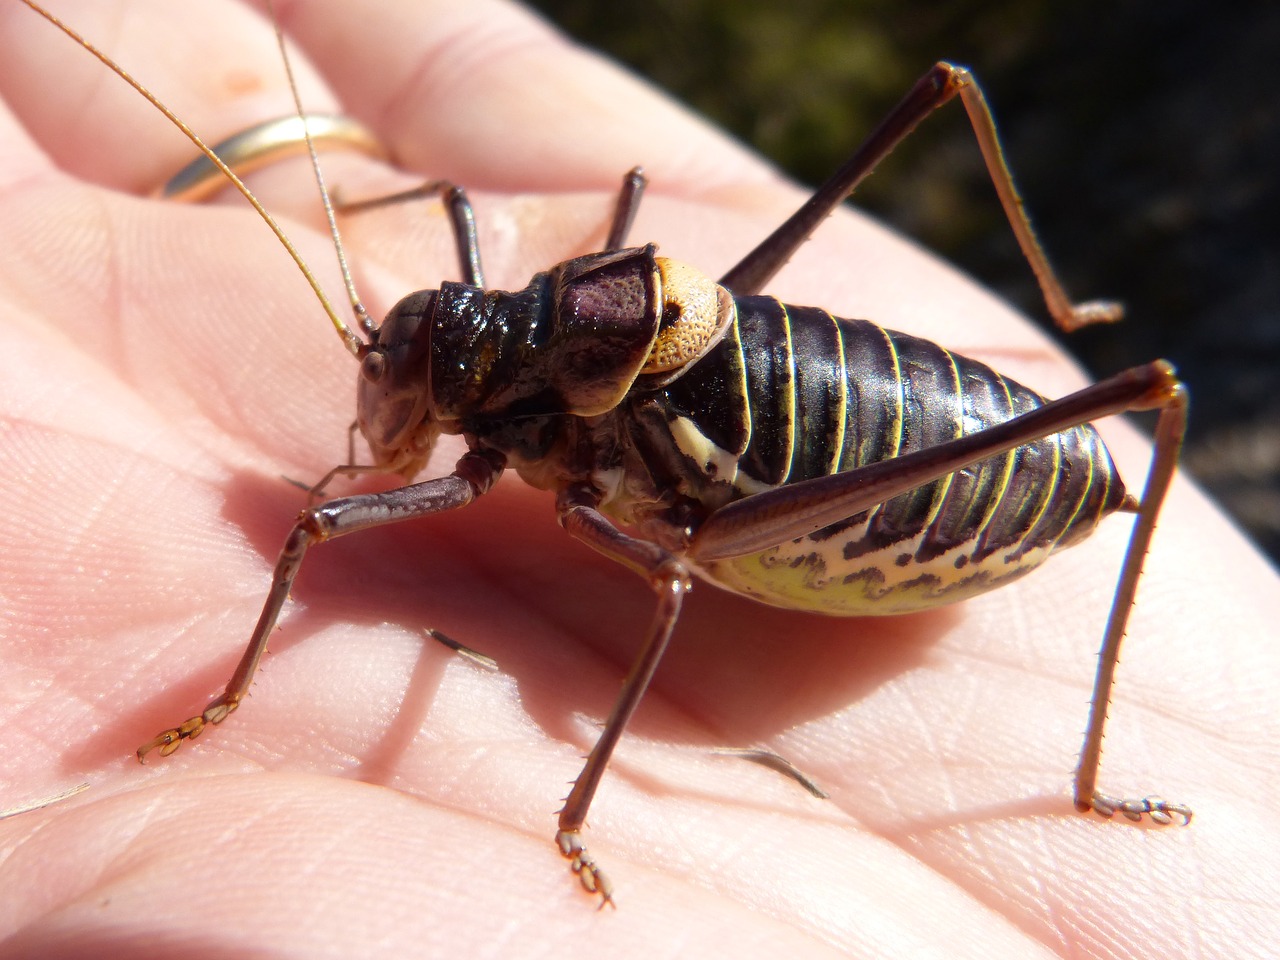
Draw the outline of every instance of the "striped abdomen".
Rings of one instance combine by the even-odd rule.
[[[884,329],[865,321],[840,319],[818,309],[791,307],[767,297],[738,297],[738,328],[669,388],[633,404],[632,438],[657,480],[710,507],[775,486],[884,460],[979,431],[1043,404],[1043,398],[985,366],[922,339]],[[1054,549],[1088,536],[1101,518],[1122,505],[1125,490],[1095,429],[1084,425],[985,461],[801,539],[751,556],[706,564],[700,572],[725,587],[779,605],[837,614],[901,613],[967,597],[1034,568]]]

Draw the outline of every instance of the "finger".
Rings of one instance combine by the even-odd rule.
[[[281,2],[279,14],[288,34],[306,50],[347,105],[376,130],[401,165],[429,176],[443,176],[483,188],[563,190],[614,188],[622,172],[641,163],[663,190],[700,195],[745,180],[758,182],[773,179],[765,165],[721,133],[607,60],[572,44],[526,10],[503,0],[461,4],[444,0],[381,0],[361,5],[359,16],[346,15],[349,4]]]
[[[67,0],[51,5],[57,15],[123,66],[210,144],[263,121],[295,113],[272,28],[253,9],[230,0],[181,5]],[[103,65],[24,7],[10,3],[0,14],[5,36],[13,39],[0,62],[0,90],[26,128],[59,167],[89,182],[147,195],[195,156],[192,145],[134,91],[107,72]],[[301,55],[294,62],[300,90],[311,110],[334,110],[336,103]]]

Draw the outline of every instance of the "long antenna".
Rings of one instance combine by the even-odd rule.
[[[276,15],[273,0],[266,0],[266,7],[269,12],[297,115],[302,120],[303,132],[315,179],[319,191],[344,284],[355,317],[362,330],[371,338],[376,334],[376,328],[360,298],[349,269],[344,245],[341,238],[329,192],[324,179],[317,151],[303,108],[283,33]]]
[[[284,231],[243,182],[203,140],[144,86],[108,56],[57,17],[40,7],[32,0],[21,1],[80,45],[128,84],[158,110],[197,147],[202,154],[226,177],[247,200],[285,248],[304,276],[348,350],[354,356],[360,359],[367,347],[366,342],[338,315],[319,282]],[[359,304],[340,250],[343,272],[362,326],[367,322],[367,314]],[[326,193],[325,204],[336,239],[336,225]],[[315,150],[311,145],[311,152],[315,163]],[[297,103],[296,88],[293,94]]]

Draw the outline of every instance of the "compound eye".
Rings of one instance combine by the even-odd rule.
[[[387,361],[385,355],[381,351],[373,350],[368,353],[362,358],[360,370],[361,377],[368,383],[377,383],[384,378],[387,372]]]

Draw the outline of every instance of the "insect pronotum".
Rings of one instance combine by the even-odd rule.
[[[1137,513],[1106,629],[1073,793],[1079,810],[1166,823],[1192,815],[1181,803],[1113,797],[1096,786],[1104,723],[1121,641],[1162,500],[1171,480],[1186,419],[1186,390],[1163,360],[1134,368],[1054,401],[1045,399],[989,368],[924,340],[759,295],[761,290],[824,219],[919,121],[956,96],[965,108],[1008,219],[1057,325],[1067,330],[1120,315],[1113,303],[1071,304],[1040,248],[1014,189],[983,94],[967,70],[944,62],[931,67],[855,153],[803,206],[716,282],[686,264],[657,256],[654,245],[625,246],[646,180],[638,168],[626,176],[603,250],[559,263],[515,293],[486,290],[469,201],[457,186],[439,187],[452,219],[464,280],[407,295],[377,326],[357,306],[355,330],[326,306],[345,346],[359,360],[358,423],[374,463],[337,467],[333,473],[399,473],[407,483],[391,491],[342,497],[304,508],[286,540],[259,620],[227,688],[198,714],[161,733],[137,749],[166,755],[229,715],[243,700],[309,547],[346,534],[463,507],[487,492],[506,469],[555,494],[558,518],[570,535],[648,580],[658,605],[612,713],[560,813],[556,842],[587,890],[612,903],[612,885],[583,844],[583,824],[609,760],[661,659],[695,574],[736,593],[784,608],[848,615],[896,614],[929,608],[978,594],[1028,572],[1055,550],[1084,538],[1108,513]],[[1116,412],[1159,410],[1152,467],[1141,499],[1127,493],[1090,421]],[[448,476],[412,483],[441,434],[461,435],[468,449]],[[132,83],[124,72],[30,0],[26,1]],[[224,166],[223,171],[288,243],[244,185]]]

